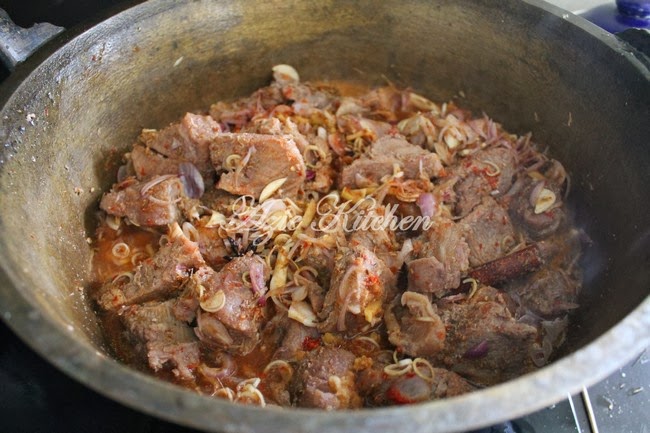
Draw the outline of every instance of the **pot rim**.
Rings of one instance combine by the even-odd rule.
[[[0,314],[3,321],[31,348],[66,374],[97,392],[130,407],[169,421],[201,429],[232,432],[273,432],[281,428],[288,431],[352,432],[376,429],[449,432],[469,430],[516,418],[551,405],[599,381],[636,356],[650,344],[650,295],[617,324],[591,343],[537,371],[499,385],[452,398],[413,405],[332,412],[310,409],[269,407],[263,408],[240,405],[201,395],[134,370],[99,352],[86,342],[80,341],[73,334],[40,313],[33,303],[19,289],[21,282],[8,264],[12,262],[6,255],[7,248],[0,248]],[[96,26],[85,25],[66,32],[44,47],[6,80],[0,91],[2,110],[16,88],[52,54],[75,41],[88,36],[98,25],[110,31],[119,27],[120,23],[139,19],[152,13],[146,3],[128,9]],[[628,45],[586,21],[559,8],[538,0],[522,1],[577,26],[619,53],[630,53]],[[650,70],[633,56],[628,58],[649,81]],[[154,13],[174,6],[173,0],[160,0],[160,6]],[[4,240],[0,238],[0,245],[4,247]]]

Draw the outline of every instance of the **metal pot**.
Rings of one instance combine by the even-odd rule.
[[[0,316],[33,348],[72,377],[119,402],[175,422],[208,430],[232,432],[372,432],[376,431],[445,432],[466,430],[517,417],[551,404],[605,377],[650,344],[650,217],[647,189],[650,183],[650,72],[631,47],[582,20],[540,1],[497,0],[264,2],[250,0],[177,2],[162,0],[137,5],[87,30],[68,31],[20,66],[0,90],[2,117],[0,169]],[[549,366],[518,379],[461,397],[412,406],[330,413],[312,410],[249,407],[199,395],[130,369],[109,357],[95,316],[82,289],[88,276],[91,251],[85,239],[93,232],[98,198],[114,179],[117,160],[143,127],[162,127],[186,111],[208,107],[212,101],[246,94],[269,81],[272,64],[292,63],[305,79],[351,79],[373,85],[388,81],[409,86],[437,101],[465,94],[460,104],[489,114],[514,132],[534,131],[536,141],[549,145],[550,154],[564,162],[572,177],[572,198],[578,222],[594,240],[585,257],[586,274],[581,309],[572,317],[571,334],[564,353]]]

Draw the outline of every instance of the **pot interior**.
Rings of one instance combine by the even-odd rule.
[[[390,82],[411,88],[435,101],[457,100],[459,105],[488,114],[514,133],[533,132],[533,140],[549,147],[549,154],[563,162],[571,177],[571,200],[578,223],[594,241],[584,256],[585,280],[580,309],[573,317],[565,355],[587,345],[628,315],[649,294],[650,224],[646,187],[650,184],[648,141],[650,134],[650,76],[617,41],[584,29],[579,19],[566,19],[524,1],[390,1],[264,2],[245,1],[151,2],[142,4],[83,33],[31,70],[45,55],[22,68],[3,91],[2,152],[0,163],[0,252],[5,275],[2,293],[5,298],[22,298],[2,313],[10,325],[12,313],[44,317],[59,333],[71,333],[81,346],[106,353],[96,318],[82,290],[88,279],[91,250],[86,240],[94,231],[99,197],[114,181],[120,158],[143,128],[161,128],[188,111],[207,109],[213,101],[246,95],[269,82],[271,67],[279,62],[294,65],[304,80],[343,79],[374,85]],[[55,345],[28,334],[32,345]]]

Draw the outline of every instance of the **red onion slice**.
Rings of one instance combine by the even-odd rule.
[[[263,296],[266,292],[266,285],[264,277],[264,272],[263,263],[253,262],[250,267],[249,272],[250,279],[252,288],[256,295]]]
[[[489,350],[489,345],[487,340],[483,340],[467,350],[463,356],[464,358],[471,359],[477,359],[486,356]]]
[[[118,168],[117,177],[117,183],[120,183],[128,177],[128,169],[126,165],[123,165]]]
[[[539,181],[533,188],[530,195],[529,200],[531,206],[535,207],[538,199],[545,185],[545,181]]]
[[[187,162],[179,163],[179,175],[184,187],[185,195],[190,198],[199,198],[204,194],[205,187],[203,179],[197,168],[191,163]]]
[[[430,217],[434,216],[436,203],[433,194],[429,193],[421,193],[416,202],[416,203],[420,209],[422,216],[426,217]]]

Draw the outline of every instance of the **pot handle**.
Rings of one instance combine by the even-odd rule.
[[[7,13],[4,9],[0,8],[0,59],[10,71],[14,70],[16,66],[24,61],[41,46],[63,31],[65,28],[48,23],[38,23],[27,29],[18,26],[12,21]]]

